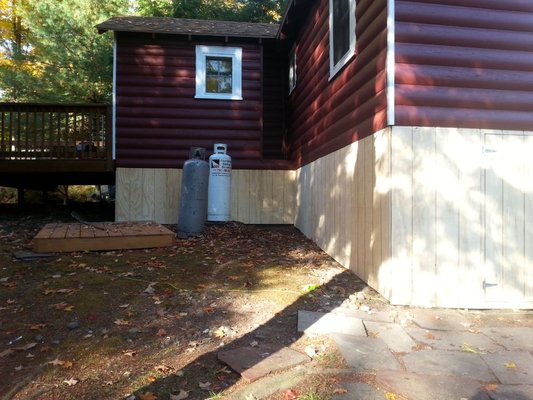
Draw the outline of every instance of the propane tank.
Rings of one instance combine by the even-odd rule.
[[[207,209],[207,196],[209,169],[209,164],[205,160],[206,149],[197,147],[190,150],[190,159],[185,162],[183,167],[181,189],[181,199],[179,211],[177,234],[178,238],[185,239],[191,236],[198,235],[202,233],[206,219]]]
[[[229,221],[230,217],[230,195],[231,173],[231,158],[227,153],[227,144],[214,144],[214,153],[209,158],[209,175],[208,198],[208,221],[219,222]]]

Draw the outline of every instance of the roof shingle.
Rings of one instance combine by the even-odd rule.
[[[100,33],[108,31],[154,33],[177,34],[187,34],[205,36],[251,37],[254,38],[275,38],[278,31],[279,25],[275,24],[255,23],[225,21],[203,20],[156,17],[122,16],[112,18],[97,25],[96,27]]]

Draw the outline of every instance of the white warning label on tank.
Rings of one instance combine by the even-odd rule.
[[[212,158],[210,168],[211,166],[211,170],[210,172],[211,176],[229,176],[231,172],[231,160],[219,159],[213,159]]]

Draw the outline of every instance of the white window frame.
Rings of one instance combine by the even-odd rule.
[[[289,74],[288,78],[289,88],[289,95],[292,93],[295,88],[297,84],[297,61],[296,46],[293,46],[293,47],[289,54],[289,69],[288,74]],[[293,75],[293,79],[291,81],[291,70]]]
[[[334,65],[333,26],[334,26],[333,13],[333,0],[329,0],[329,44],[330,66],[330,80],[334,78],[337,73],[344,67],[355,54],[356,36],[356,0],[349,0],[350,14],[349,25],[350,23],[350,47],[346,54]]]
[[[242,48],[236,47],[208,46],[204,45],[196,45],[196,91],[195,98],[202,99],[242,100]],[[211,93],[206,91],[206,57],[232,57],[232,93]]]

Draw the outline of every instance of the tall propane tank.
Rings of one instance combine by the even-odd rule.
[[[227,144],[214,144],[214,153],[209,158],[209,175],[208,198],[208,221],[215,222],[220,222],[229,221],[230,217],[230,196],[231,174],[231,158],[227,153]]]
[[[207,193],[208,187],[209,165],[205,158],[206,149],[197,147],[190,150],[190,159],[185,162],[183,167],[181,189],[181,200],[179,210],[177,234],[178,238],[185,239],[192,236],[201,234],[205,225],[207,210]]]

